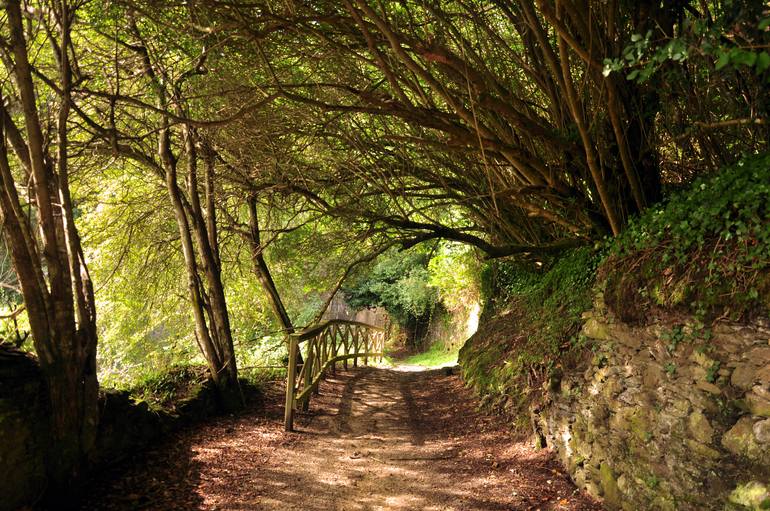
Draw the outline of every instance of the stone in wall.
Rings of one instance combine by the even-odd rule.
[[[604,500],[608,509],[637,510],[723,510],[770,509],[770,330],[760,326],[718,325],[709,340],[689,336],[686,328],[672,341],[673,323],[634,328],[612,320],[600,304],[586,317],[583,334],[595,340],[596,352],[591,362],[565,376],[534,413],[534,420],[578,485]]]
[[[44,416],[45,404],[42,381],[36,361],[31,357],[5,344],[0,344],[0,510],[11,510],[39,497],[45,487],[45,467],[44,462],[46,431],[46,422],[39,419]]]
[[[0,511],[12,511],[39,501],[46,486],[46,460],[49,416],[43,382],[37,361],[33,357],[0,343]],[[175,403],[175,412],[153,411],[144,403],[134,403],[129,394],[122,391],[106,391],[100,398],[100,422],[96,445],[90,457],[91,467],[101,467],[112,464],[140,451],[170,432],[185,424],[196,421],[216,413],[219,409],[214,383],[208,382],[198,387],[188,398]],[[249,393],[253,395],[256,390],[248,386]]]

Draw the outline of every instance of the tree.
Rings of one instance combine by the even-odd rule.
[[[641,81],[606,72],[605,60],[628,56],[628,45],[646,36],[647,49],[672,55],[683,31],[712,19],[734,18],[731,7],[706,4],[699,11],[687,2],[586,2],[532,0],[439,3],[419,0],[386,4],[353,0],[346,2],[261,2],[227,8],[211,7],[208,30],[238,30],[270,67],[270,89],[314,112],[316,121],[302,130],[315,140],[319,180],[310,186],[305,168],[296,183],[327,201],[331,212],[362,221],[366,219],[388,230],[413,234],[413,242],[443,237],[477,245],[493,257],[540,250],[556,250],[623,230],[630,217],[660,199],[663,180],[689,179],[687,165],[679,161],[661,119],[676,114],[682,98],[698,109],[680,109],[691,124],[711,115],[692,92],[661,102],[669,77],[660,74]],[[429,217],[425,203],[450,202],[465,210],[465,221],[444,223]],[[740,85],[757,81],[744,73],[729,83],[746,91],[746,105],[761,105],[762,89]],[[735,153],[735,139],[701,138],[692,145],[707,145],[710,153]],[[702,91],[723,113],[727,105],[743,107],[721,88],[721,92]],[[760,121],[721,124],[760,134]],[[665,58],[666,70],[688,74],[680,59]],[[756,7],[742,14],[750,30],[756,32]],[[390,206],[363,199],[369,191],[386,195]],[[754,136],[745,139],[744,148],[757,150]],[[742,28],[736,32],[750,44]]]
[[[123,40],[121,33],[115,33],[114,38],[125,51],[122,55],[130,65],[136,65],[140,70],[125,87],[131,90],[145,90],[143,94],[135,96],[120,92],[120,70],[116,77],[117,87],[111,90],[83,87],[85,97],[93,96],[108,100],[110,118],[95,120],[82,109],[77,112],[89,125],[95,135],[108,145],[102,149],[137,162],[159,177],[165,185],[178,230],[187,278],[188,294],[193,315],[197,343],[208,364],[211,376],[218,388],[225,408],[231,410],[242,405],[232,333],[223,282],[214,196],[216,165],[213,153],[199,127],[200,123],[191,118],[191,107],[185,94],[192,78],[205,73],[206,47],[192,43],[181,50],[200,51],[193,66],[180,72],[165,65],[161,56],[176,50],[167,46],[156,47],[150,44],[146,31],[154,31],[153,35],[162,39],[158,26],[150,25],[142,29],[133,10],[129,8],[118,12],[127,25],[129,41]],[[128,134],[136,125],[127,125],[122,132],[115,125],[115,109],[126,119],[134,119],[133,110],[144,116],[144,122],[155,125],[150,129],[157,133],[157,151],[154,155],[143,142]],[[185,186],[180,183],[180,163],[186,164]],[[199,165],[203,162],[203,177],[199,179]],[[122,65],[116,56],[114,62],[116,67]]]
[[[97,340],[94,294],[75,221],[74,208],[69,186],[70,162],[69,119],[73,77],[71,28],[78,6],[63,0],[44,5],[35,11],[22,11],[19,0],[11,0],[5,4],[6,32],[0,41],[5,69],[14,80],[5,81],[0,106],[2,136],[0,140],[0,208],[4,234],[21,287],[35,347],[46,382],[51,408],[49,474],[52,492],[65,497],[73,492],[71,483],[83,475],[86,456],[95,443],[98,419],[97,399],[98,389],[95,359]],[[27,42],[42,36],[35,31],[36,22],[45,27],[44,38],[53,49],[53,65],[43,59],[32,63]],[[41,89],[33,74],[42,73],[42,67],[52,75],[60,94]],[[55,125],[50,125],[44,108],[46,99],[53,99],[57,113]],[[16,104],[20,113],[15,116]]]

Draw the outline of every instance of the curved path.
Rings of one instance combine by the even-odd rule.
[[[477,402],[455,377],[442,371],[418,372],[366,368],[339,374],[324,382],[308,414],[299,414],[296,433],[284,434],[280,420],[280,389],[273,389],[260,411],[220,419],[175,436],[164,445],[108,476],[91,494],[83,509],[298,510],[306,511],[451,510],[601,510],[600,506],[576,490],[546,451],[532,451],[526,444],[515,442],[497,418],[477,413]]]

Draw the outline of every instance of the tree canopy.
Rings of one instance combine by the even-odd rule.
[[[358,305],[389,304],[396,315],[420,317],[439,299],[450,306],[465,272],[480,272],[478,260],[511,257],[534,259],[623,234],[631,221],[676,189],[748,155],[767,152],[770,69],[770,12],[763,1],[470,0],[328,1],[8,0],[0,12],[0,210],[2,222],[3,329],[8,339],[35,351],[48,381],[61,456],[51,475],[60,489],[79,476],[94,442],[97,421],[97,353],[103,379],[123,374],[127,367],[181,352],[205,361],[228,409],[239,407],[238,360],[282,344],[283,335],[316,322],[340,288]],[[393,252],[420,246],[412,257]],[[453,277],[453,264],[465,269]]]

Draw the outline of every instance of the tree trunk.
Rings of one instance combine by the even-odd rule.
[[[59,2],[55,11],[63,50],[58,58],[62,94],[56,133],[58,140],[56,157],[49,153],[50,142],[41,126],[24,31],[24,27],[19,0],[10,0],[6,6],[13,62],[5,62],[14,77],[22,107],[25,130],[20,130],[4,107],[0,106],[3,119],[2,128],[10,133],[18,162],[31,178],[35,215],[29,217],[22,207],[12,172],[4,133],[0,133],[0,213],[3,231],[22,290],[35,348],[46,384],[50,407],[50,426],[47,464],[49,496],[56,499],[52,507],[64,508],[77,493],[78,485],[86,469],[88,455],[95,443],[98,421],[98,384],[96,374],[96,315],[93,291],[74,222],[73,207],[68,184],[68,154],[67,123],[69,112],[68,96],[71,78],[68,53],[70,24],[73,16],[66,1]],[[35,237],[37,231],[42,241],[40,248]]]
[[[83,479],[87,466],[87,456],[93,448],[95,443],[98,423],[98,389],[95,350],[88,353],[81,352],[78,358],[67,363],[60,362],[53,365],[41,364],[48,390],[51,407],[51,428],[50,435],[51,447],[48,452],[49,494],[58,504],[63,497],[67,500],[73,500],[77,495],[77,483]],[[92,334],[83,330],[59,335],[53,342],[63,348],[68,346],[74,348],[88,344],[95,344],[95,338],[90,339]]]
[[[185,144],[188,162],[188,187],[190,226],[195,237],[195,244],[200,262],[200,271],[205,278],[210,322],[209,329],[219,350],[221,358],[221,367],[218,382],[225,409],[232,410],[242,407],[243,401],[238,381],[237,365],[227,303],[221,276],[221,267],[218,254],[217,230],[214,211],[213,194],[208,194],[206,203],[208,214],[204,217],[198,189],[198,174],[196,140],[196,132],[189,126],[184,126]],[[213,187],[213,161],[208,161],[205,170],[207,187]]]
[[[268,299],[276,317],[280,323],[284,332],[288,334],[294,333],[294,327],[283,303],[263,255],[260,232],[257,213],[256,198],[252,196],[248,200],[250,233],[249,242],[253,265],[260,283],[267,294]]]
[[[266,293],[272,309],[281,326],[283,331],[287,336],[294,333],[294,326],[280,296],[268,266],[264,258],[258,219],[256,196],[250,196],[247,201],[249,212],[249,233],[248,240],[255,272],[262,287]],[[297,350],[296,364],[302,364],[304,363],[301,351]]]
[[[194,218],[191,225],[178,183],[176,158],[171,154],[168,121],[164,120],[159,139],[159,153],[164,166],[167,191],[172,205],[180,236],[188,281],[188,289],[195,321],[196,336],[201,350],[208,364],[212,378],[218,389],[223,408],[227,410],[234,410],[240,408],[242,403],[237,377],[237,370],[232,340],[229,330],[229,321],[225,321],[227,313],[224,295],[221,291],[221,280],[212,275],[211,262],[204,259],[200,268],[198,264],[191,231],[195,232],[199,246],[201,241],[201,227],[201,222]],[[204,272],[208,283],[219,281],[219,289],[209,289],[209,298],[213,298],[213,303],[205,304],[206,296],[202,289],[203,284],[200,280],[200,271]],[[206,320],[207,304],[211,312],[208,324]]]

